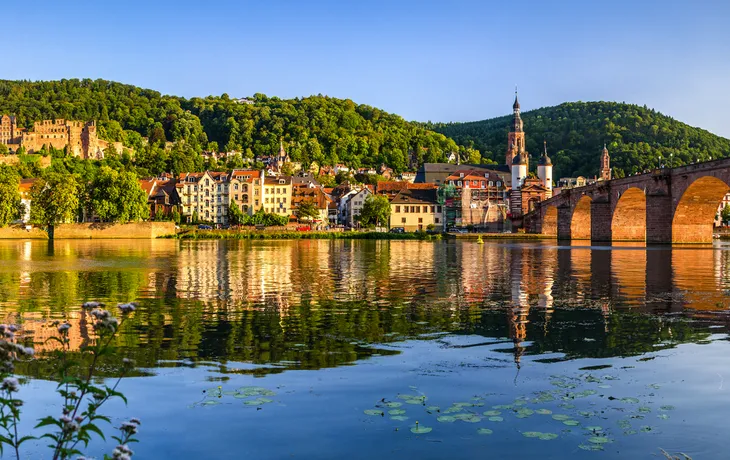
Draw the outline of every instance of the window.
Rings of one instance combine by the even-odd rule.
[[[420,206],[415,206],[415,211],[413,212],[418,213],[422,212],[421,211],[421,210]]]
[[[440,223],[440,218],[436,217],[435,219],[435,223],[437,224]]]
[[[485,186],[485,181],[481,181],[481,188],[484,188]],[[491,186],[491,183],[490,184]]]
[[[404,213],[408,213],[409,211],[409,206],[404,206]]]
[[[435,206],[430,206],[430,212],[433,213],[435,212]]]
[[[423,218],[418,217],[420,218],[418,218],[418,223],[421,224],[423,223]]]
[[[400,206],[395,206],[395,213],[400,213]]]
[[[277,197],[276,200],[277,203],[281,203],[281,201],[280,197]]]
[[[282,212],[285,213],[286,213],[287,209],[284,207],[283,209],[282,207]]]
[[[442,212],[442,208],[441,206],[437,206],[437,211],[435,212],[440,213]]]
[[[458,186],[461,187],[462,185],[462,181],[458,181]]]
[[[267,204],[269,203],[269,199],[270,198],[266,197],[264,202]]]
[[[501,181],[497,181],[496,184],[497,187],[501,187],[502,185]]]
[[[488,184],[491,188],[492,187],[494,183],[492,182],[494,181],[489,181]]]
[[[238,184],[236,184],[238,183],[234,184],[234,190],[238,190],[239,188]]]
[[[209,179],[206,179],[205,181],[205,185],[207,186],[211,185],[209,183]]]
[[[239,200],[239,195],[237,194],[235,194],[234,197],[235,200]]]
[[[406,223],[406,219],[404,216],[401,220],[401,223],[405,224]]]
[[[283,197],[282,199],[282,203],[286,203],[286,197]]]

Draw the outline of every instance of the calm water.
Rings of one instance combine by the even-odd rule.
[[[373,241],[178,242],[166,241],[59,241],[51,248],[44,242],[0,241],[0,317],[22,325],[25,340],[35,342],[39,358],[19,369],[31,378],[21,389],[26,427],[43,415],[60,413],[45,343],[53,319],[69,320],[74,350],[86,342],[90,332],[78,306],[85,300],[140,301],[140,307],[119,336],[120,355],[135,359],[139,374],[121,381],[130,406],[108,405],[118,421],[133,415],[142,419],[141,443],[133,447],[139,458],[363,459],[382,458],[642,458],[658,455],[660,448],[698,458],[726,458],[730,426],[730,346],[728,342],[730,270],[730,247],[672,248],[558,246],[554,243],[477,243]],[[90,453],[101,457],[103,445],[93,444]],[[30,448],[30,458],[40,457],[40,451]]]

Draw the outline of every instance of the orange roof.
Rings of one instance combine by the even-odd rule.
[[[156,181],[154,180],[150,180],[140,179],[139,182],[141,187],[145,192],[148,197],[151,195],[153,190],[155,186]]]
[[[250,179],[256,179],[260,178],[261,172],[260,170],[233,170],[231,173],[231,178],[244,178],[248,177]]]
[[[27,179],[21,179],[19,185],[19,192],[22,193],[26,193],[30,191],[33,185],[37,180],[36,178],[31,178]]]

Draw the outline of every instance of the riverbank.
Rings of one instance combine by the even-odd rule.
[[[175,234],[175,224],[171,222],[138,222],[125,224],[113,223],[89,223],[67,224],[56,224],[54,234],[54,240],[71,239],[154,239],[164,235]],[[48,240],[48,235],[45,229],[37,227],[14,226],[0,228],[0,239],[33,239]]]
[[[439,234],[431,234],[423,232],[407,233],[365,232],[354,232],[301,231],[272,231],[202,230],[195,230],[176,234],[162,236],[159,238],[190,239],[196,240],[217,239],[233,239],[244,240],[267,239],[293,240],[298,239],[355,239],[378,240],[439,240],[443,237]]]
[[[514,239],[523,240],[533,240],[556,239],[555,235],[532,234],[524,233],[471,233],[461,234],[449,233],[445,236],[448,238],[460,240],[477,240],[480,238],[484,240],[516,240]]]

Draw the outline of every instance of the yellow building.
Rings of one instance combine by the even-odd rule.
[[[428,229],[429,225],[434,225],[437,230],[443,228],[443,209],[441,205],[437,203],[437,190],[403,189],[390,202],[391,211],[390,220],[390,228],[401,227],[406,231],[424,231]]]
[[[263,208],[265,212],[272,213],[289,217],[292,213],[292,181],[290,176],[279,176],[277,177],[265,177],[263,186],[264,190],[262,195],[263,201]]]

